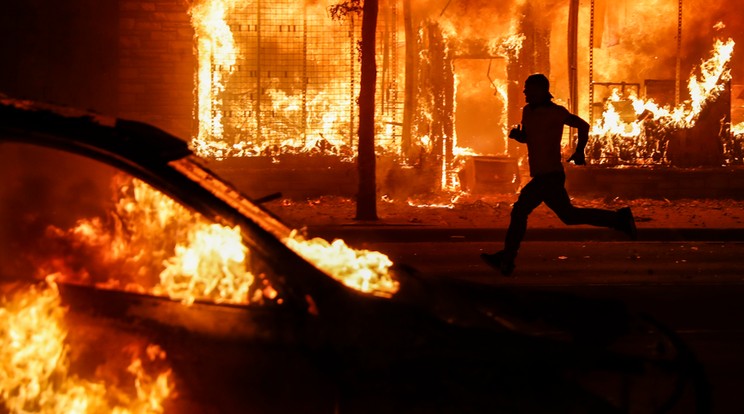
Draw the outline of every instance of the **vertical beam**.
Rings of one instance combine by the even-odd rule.
[[[399,84],[398,80],[399,74],[398,41],[398,0],[393,0],[390,5],[391,19],[391,42],[392,46],[391,53],[391,69],[390,102],[391,122],[397,123],[401,121],[400,117],[399,96]],[[393,132],[391,137],[390,145],[396,145],[396,133]],[[402,153],[399,144],[396,149],[397,154]],[[391,131],[396,131],[392,127]]]
[[[389,98],[388,92],[389,92],[391,62],[390,64],[390,24],[389,20],[390,16],[387,12],[388,10],[385,6],[385,0],[379,0],[383,7],[379,7],[382,9],[378,15],[378,31],[382,31],[381,35],[382,51],[382,61],[378,85],[379,85],[378,94],[379,106],[377,116],[385,116],[387,113],[387,105]],[[380,13],[382,18],[379,18]]]
[[[357,100],[355,96],[355,76],[356,74],[355,67],[357,59],[356,60],[355,24],[354,15],[352,12],[349,19],[349,40],[350,54],[349,58],[350,76],[350,88],[349,92],[350,96],[349,121],[349,129],[350,133],[349,138],[349,146],[352,147],[354,146],[355,116],[356,115],[355,110],[357,106],[356,104]]]
[[[589,124],[593,126],[594,108],[594,52],[595,20],[595,0],[591,0],[590,5],[590,22],[589,45],[589,89],[588,93],[589,109]]]
[[[376,200],[377,202],[376,189],[375,124],[375,98],[377,73],[375,56],[376,46],[376,33],[379,5],[377,0],[365,0],[363,6],[361,38],[361,71],[359,101],[359,136],[357,161],[359,176],[359,182],[357,198],[357,210],[355,218],[359,220],[377,220]]]
[[[307,20],[307,8],[303,6],[303,40],[302,51],[303,55],[302,62],[302,120],[303,124],[302,128],[303,142],[303,147],[306,143],[307,137],[308,113],[307,108],[307,92],[309,80],[308,75],[308,54],[307,56],[308,48],[308,40],[307,33],[308,29]]]
[[[257,10],[256,31],[257,41],[256,64],[256,77],[257,92],[255,104],[256,106],[256,122],[257,126],[256,131],[256,142],[260,143],[262,136],[261,108],[262,94],[261,71],[261,58],[262,54],[261,47],[261,32],[262,28],[261,21],[261,14],[262,0],[257,0],[256,4]]]
[[[411,140],[413,116],[416,110],[416,98],[415,94],[416,82],[416,78],[417,38],[414,33],[413,29],[411,7],[411,0],[403,0],[404,25],[405,37],[405,81],[402,136],[401,149],[405,158],[408,159],[411,147]]]
[[[443,68],[443,95],[444,93],[443,128],[444,147],[445,183],[446,187],[448,188],[454,185],[453,178],[449,173],[453,165],[454,157],[455,136],[454,125],[454,117],[455,109],[454,105],[455,93],[454,87],[455,83],[453,62],[449,52],[445,47],[444,51]]]
[[[569,89],[569,108],[572,113],[577,113],[578,109],[578,85],[577,81],[578,53],[578,26],[579,0],[570,0],[568,24],[568,38],[567,45]]]
[[[570,0],[568,22],[568,35],[567,44],[569,91],[569,109],[571,113],[578,114],[579,107],[578,102],[578,76],[577,72],[578,62],[578,26],[579,0]],[[569,148],[575,149],[575,141],[569,138]],[[575,128],[571,128],[570,138],[575,134]]]
[[[675,106],[680,103],[680,94],[681,72],[681,59],[682,37],[682,30],[683,4],[683,0],[678,0],[677,38],[676,62],[675,75]]]

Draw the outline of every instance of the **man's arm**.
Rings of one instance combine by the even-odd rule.
[[[526,135],[522,129],[521,128],[521,124],[513,127],[509,133],[508,137],[517,141],[521,143],[526,143]]]
[[[572,161],[577,165],[585,165],[585,156],[584,151],[588,142],[589,124],[577,115],[570,114],[566,120],[565,124],[578,130],[578,140],[575,152],[567,161]]]
[[[521,143],[526,143],[526,134],[522,128],[521,122],[520,124],[513,126],[508,135],[508,137],[517,141]],[[522,120],[524,120],[526,107],[522,111]]]

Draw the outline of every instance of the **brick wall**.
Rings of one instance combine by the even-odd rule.
[[[185,139],[191,138],[194,82],[195,58],[193,54],[193,32],[191,28],[187,2],[183,0],[119,0],[119,46],[118,115],[123,118],[147,122]]]
[[[117,30],[118,10],[114,2],[95,0],[56,1],[40,0],[4,1],[0,13],[0,92],[16,98],[30,99],[86,109],[108,114],[117,114],[117,85],[118,71]]]

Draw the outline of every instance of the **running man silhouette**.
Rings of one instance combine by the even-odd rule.
[[[565,174],[561,158],[561,142],[564,125],[578,129],[578,140],[575,152],[566,162],[572,161],[577,165],[585,165],[584,151],[588,140],[589,124],[577,115],[572,114],[564,107],[553,102],[553,97],[549,90],[549,80],[544,74],[532,74],[524,82],[524,93],[527,104],[523,109],[521,124],[510,131],[509,138],[527,144],[531,181],[522,188],[518,198],[511,211],[511,220],[506,234],[504,249],[492,254],[484,253],[480,254],[483,260],[506,276],[511,275],[515,267],[515,259],[527,228],[527,220],[530,213],[543,202],[558,215],[562,222],[568,225],[586,224],[610,228],[625,232],[631,239],[636,240],[636,226],[630,207],[625,207],[615,211],[591,208],[577,208],[572,205],[565,187]]]

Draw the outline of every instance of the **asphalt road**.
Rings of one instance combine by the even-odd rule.
[[[502,277],[479,259],[480,252],[495,252],[503,246],[501,242],[413,242],[401,243],[387,242],[355,243],[356,247],[378,250],[389,255],[394,262],[406,263],[433,277],[454,277],[492,284],[551,286],[619,285],[626,284],[644,285],[685,284],[735,284],[744,283],[744,242],[704,242],[700,241],[648,242],[560,241],[553,242],[534,241],[523,243],[517,262],[514,277],[508,278]]]
[[[396,262],[408,264],[418,269],[425,277],[435,279],[454,279],[517,291],[554,291],[586,297],[620,300],[632,310],[647,312],[677,331],[703,365],[711,387],[714,413],[744,413],[744,399],[740,397],[744,384],[744,290],[744,243],[686,242],[663,243],[635,242],[526,242],[519,258],[517,270],[512,278],[502,277],[479,260],[481,251],[491,252],[501,247],[499,242],[409,242],[380,242],[355,245],[385,252]],[[134,329],[127,323],[112,323],[110,319],[89,316],[79,313],[70,323],[77,328],[70,334],[98,340],[85,342],[90,351],[104,355],[115,354],[124,340],[134,338],[143,343],[154,342],[162,346],[173,369],[178,397],[167,404],[168,412],[190,413],[231,413],[338,412],[339,385],[308,361],[303,351],[284,346],[213,340],[208,338],[195,338],[182,332]],[[672,413],[694,413],[693,408],[675,406]],[[652,390],[657,384],[646,381],[632,389],[648,386]],[[371,409],[353,412],[385,412]],[[410,412],[435,412],[430,409]]]
[[[631,310],[648,313],[678,332],[691,348],[705,368],[711,384],[715,413],[744,413],[744,398],[740,392],[744,387],[744,279],[744,243],[738,242],[541,242],[524,242],[517,264],[513,277],[503,277],[480,260],[479,253],[497,251],[503,244],[490,242],[390,243],[362,243],[363,247],[384,252],[395,262],[411,265],[427,277],[456,279],[476,283],[502,286],[506,289],[566,292],[584,297],[620,300]]]

